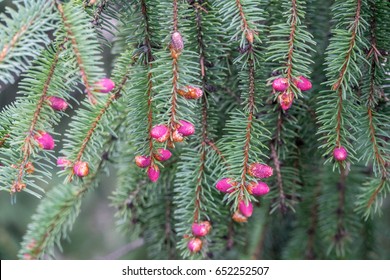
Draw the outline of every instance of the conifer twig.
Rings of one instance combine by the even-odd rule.
[[[148,110],[148,114],[147,118],[148,122],[148,126],[147,128],[148,132],[149,152],[153,164],[154,160],[153,153],[154,147],[154,142],[151,136],[151,132],[153,124],[153,111],[152,100],[153,94],[152,89],[153,91],[153,85],[152,80],[153,76],[151,71],[153,58],[152,52],[152,48],[150,40],[150,31],[148,15],[147,7],[145,1],[146,0],[141,0],[141,9],[144,20],[145,26],[145,44],[147,48],[147,59],[146,63],[148,64],[149,70],[147,77],[148,82],[147,85]]]
[[[206,80],[206,71],[203,63],[205,59],[205,54],[203,38],[202,31],[202,20],[201,13],[198,8],[195,8],[196,17],[197,35],[197,39],[199,50],[199,60],[201,73],[202,85],[202,90],[204,93],[202,96],[202,102],[201,133],[201,140],[200,163],[195,192],[195,204],[194,219],[194,223],[198,223],[201,209],[201,197],[205,172],[205,168],[207,153],[206,146],[208,138],[207,119],[208,121],[207,102],[207,98],[205,90]]]
[[[172,45],[170,45],[170,49],[172,60],[172,92],[170,112],[170,119],[168,124],[170,133],[170,140],[172,144],[173,142],[173,132],[175,129],[177,121],[176,118],[177,103],[178,79],[178,74],[179,70],[178,65],[179,52],[178,51],[174,49]],[[178,30],[178,5],[177,0],[173,0],[173,32],[177,32]]]
[[[97,103],[97,101],[95,97],[92,92],[93,91],[91,86],[89,83],[87,75],[84,67],[84,63],[78,47],[78,43],[76,39],[72,30],[72,28],[65,15],[63,7],[59,1],[57,4],[57,9],[59,12],[65,28],[69,39],[70,39],[74,54],[75,54],[78,66],[79,66],[81,78],[85,87],[85,91],[87,92],[88,98],[92,105]]]
[[[80,161],[88,144],[92,137],[99,123],[102,118],[106,113],[115,100],[116,100],[121,97],[121,92],[128,79],[129,70],[129,68],[122,78],[121,82],[120,83],[116,88],[114,93],[110,95],[105,104],[101,109],[99,113],[91,124],[90,128],[82,142],[82,143],[79,149],[76,157],[72,164],[71,168],[71,172],[69,176],[68,177],[68,181],[71,182],[74,174],[73,166],[79,161]]]
[[[349,47],[346,54],[345,53],[345,58],[339,74],[339,77],[332,86],[332,89],[337,91],[338,97],[337,109],[336,124],[337,122],[336,129],[336,146],[339,148],[341,145],[341,137],[342,115],[343,107],[342,103],[343,99],[343,89],[342,85],[346,78],[346,74],[347,68],[352,58],[353,49],[356,44],[356,40],[359,23],[360,19],[361,9],[361,0],[357,0],[357,5],[355,13],[355,18],[351,28],[351,38],[349,42]]]
[[[40,115],[42,109],[45,104],[46,99],[48,90],[53,76],[58,62],[60,53],[63,49],[62,43],[58,47],[51,64],[49,72],[43,87],[42,93],[39,99],[30,124],[29,129],[26,133],[27,135],[25,139],[21,148],[22,154],[23,152],[23,157],[21,163],[18,167],[18,175],[12,188],[18,188],[19,185],[22,184],[23,177],[25,170],[25,168],[29,161],[31,153],[33,152],[33,141],[36,125],[39,119]]]

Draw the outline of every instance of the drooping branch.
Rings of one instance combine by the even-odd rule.
[[[117,99],[121,97],[121,94],[122,90],[128,79],[128,76],[130,69],[127,69],[127,71],[122,78],[121,82],[120,83],[115,89],[115,93],[111,94],[104,105],[100,110],[100,111],[91,124],[89,129],[79,149],[77,155],[72,164],[71,172],[68,177],[68,181],[70,182],[71,181],[74,174],[73,166],[79,161],[82,159],[84,153],[86,148],[97,128],[102,118],[107,112],[112,105]]]
[[[59,59],[60,52],[62,51],[63,47],[62,45],[59,45],[52,61],[49,72],[43,87],[42,93],[39,99],[35,110],[28,130],[26,133],[26,137],[21,148],[23,155],[22,160],[18,168],[18,174],[14,184],[13,184],[11,192],[16,190],[14,189],[19,187],[22,183],[26,167],[30,159],[31,154],[33,151],[33,141],[37,123],[40,117],[41,110],[45,104],[48,90],[53,76]]]
[[[71,23],[70,23],[65,15],[63,7],[60,3],[57,3],[57,9],[60,14],[69,39],[71,43],[73,51],[76,57],[77,63],[80,70],[80,74],[84,85],[85,86],[85,90],[91,103],[96,105],[96,99],[93,94],[93,90],[89,82],[86,71],[84,66],[85,64],[81,55],[75,35],[72,29]]]

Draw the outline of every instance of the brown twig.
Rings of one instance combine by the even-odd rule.
[[[48,90],[58,62],[60,53],[63,48],[60,44],[54,57],[47,77],[43,87],[42,93],[39,99],[34,113],[31,122],[26,138],[24,140],[21,150],[23,153],[23,158],[21,163],[18,168],[18,175],[15,181],[16,186],[22,183],[22,181],[26,165],[29,161],[30,156],[33,151],[32,143],[37,122],[38,122],[41,111],[45,103]]]
[[[105,104],[101,109],[99,113],[96,117],[87,133],[85,138],[84,138],[76,157],[71,168],[71,173],[68,177],[68,182],[72,181],[72,178],[74,174],[73,167],[76,163],[76,162],[80,161],[88,144],[98,125],[102,117],[103,117],[114,101],[121,97],[121,92],[124,86],[128,79],[129,70],[129,68],[123,77],[119,85],[115,88],[115,93],[110,96],[107,100]]]
[[[289,84],[288,90],[291,91],[290,86],[291,83],[293,78],[292,74],[293,66],[294,43],[296,35],[296,29],[298,17],[296,0],[292,0],[291,17],[291,26],[288,44],[288,51],[289,49],[287,56],[287,71],[286,75],[288,82],[288,86]]]
[[[332,89],[335,90],[339,89],[341,85],[346,78],[345,74],[351,58],[354,46],[356,45],[356,38],[360,19],[361,7],[361,0],[357,0],[357,6],[355,14],[355,18],[351,28],[351,37],[348,50],[346,54],[344,62],[340,72],[338,80],[333,84]]]
[[[277,183],[279,191],[279,206],[282,213],[284,215],[287,211],[286,200],[286,196],[284,192],[283,183],[280,166],[279,156],[278,158],[277,152],[275,148],[274,143],[271,143],[271,156],[273,160],[276,175]]]
[[[202,118],[201,122],[202,126],[201,131],[201,145],[200,160],[200,164],[197,181],[195,192],[195,203],[194,220],[194,224],[199,222],[201,207],[201,200],[203,184],[203,180],[205,175],[205,165],[206,161],[207,153],[206,147],[208,139],[208,126],[207,122],[208,118],[207,103],[207,98],[205,90],[206,82],[206,71],[204,67],[203,63],[205,59],[205,54],[202,29],[202,20],[201,11],[195,6],[196,19],[197,33],[197,39],[199,50],[199,58],[200,66],[202,81],[202,89],[204,93],[202,96]]]
[[[93,95],[91,86],[89,83],[87,75],[84,67],[84,63],[79,50],[78,48],[78,44],[74,35],[72,28],[67,19],[64,12],[63,7],[60,3],[57,3],[57,8],[59,12],[65,27],[69,39],[70,39],[73,51],[76,57],[76,60],[80,70],[80,74],[88,96],[88,98],[92,104],[96,104],[98,102],[97,101],[94,95]]]
[[[146,4],[145,0],[141,0],[141,9],[145,24],[145,44],[147,48],[147,59],[146,63],[148,63],[149,71],[147,76],[148,82],[147,92],[148,104],[148,114],[147,118],[148,122],[148,133],[149,151],[151,160],[153,165],[154,159],[153,155],[154,147],[154,143],[150,133],[152,129],[153,123],[153,111],[152,100],[153,94],[152,71],[151,73],[153,59],[151,43],[150,38],[150,31],[148,13]]]

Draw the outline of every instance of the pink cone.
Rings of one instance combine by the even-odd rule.
[[[78,162],[77,161],[73,167],[74,174],[78,176],[79,177],[84,177],[88,175],[89,173],[89,166],[87,162],[79,161]]]
[[[180,33],[181,32],[175,31],[171,36],[171,42],[172,48],[176,51],[180,51],[184,48],[184,44],[183,39]]]
[[[135,157],[135,162],[137,166],[141,168],[145,168],[149,166],[151,163],[151,158],[148,156],[141,156],[139,155]]]
[[[199,87],[188,86],[188,97],[191,99],[200,99],[198,98],[202,97],[203,93],[202,89],[198,88]]]
[[[274,90],[282,92],[286,90],[288,87],[288,80],[285,78],[278,78],[273,81],[272,86],[274,89]]]
[[[239,210],[243,216],[248,217],[250,217],[252,215],[253,211],[253,205],[249,200],[247,205],[244,200],[241,200],[239,203],[238,208],[239,206]]]
[[[53,150],[55,145],[54,141],[51,135],[48,133],[44,131],[38,131],[34,138],[38,143],[39,147],[46,150]]]
[[[156,139],[157,142],[165,142],[169,137],[169,130],[167,126],[165,125],[155,125],[151,130],[150,134],[152,138]]]
[[[311,89],[312,88],[312,84],[309,79],[308,79],[303,76],[299,76],[294,82],[298,88],[302,91],[306,91]]]
[[[248,189],[247,187],[249,193],[255,196],[262,196],[267,194],[270,190],[269,186],[266,183],[262,182],[251,182],[253,183],[249,184]]]
[[[165,161],[171,158],[172,154],[169,150],[161,148],[159,148],[158,150],[157,148],[157,152],[154,155],[155,158],[159,161]]]
[[[197,237],[201,237],[206,236],[209,232],[211,228],[211,226],[209,222],[207,221],[199,223],[193,223],[192,226],[192,231],[193,235]]]
[[[346,149],[344,148],[346,147],[340,146],[340,148],[335,148],[333,152],[334,159],[337,161],[343,161],[347,159],[348,153]]]
[[[184,120],[180,120],[179,122],[180,124],[177,129],[178,132],[184,136],[189,136],[195,133],[195,128],[193,124],[189,122]]]
[[[294,98],[294,94],[292,92],[290,93],[285,92],[281,94],[278,97],[279,102],[281,107],[284,111],[288,110],[292,106]]]
[[[158,166],[153,166],[153,165],[148,167],[147,172],[149,178],[152,182],[156,182],[159,178],[160,174],[160,170],[159,170]]]
[[[249,175],[259,178],[265,178],[269,177],[273,175],[273,171],[272,167],[269,166],[264,164],[256,163],[254,163],[250,165],[248,173],[249,173]]]
[[[216,189],[224,193],[230,193],[234,191],[234,186],[238,185],[237,184],[237,182],[234,182],[233,179],[229,178],[224,178],[220,180],[219,180],[216,185]]]
[[[100,92],[101,93],[107,93],[111,91],[111,90],[115,88],[115,84],[111,79],[107,78],[103,78],[96,82],[95,85],[96,91]]]
[[[201,239],[197,238],[193,238],[188,242],[187,247],[188,248],[190,252],[195,253],[199,252],[202,248],[203,243]]]
[[[57,166],[61,167],[62,171],[63,170],[67,167],[71,165],[71,161],[63,157],[59,157],[57,160]]]
[[[46,99],[49,101],[50,105],[54,110],[59,111],[65,111],[67,109],[68,105],[68,103],[62,98],[54,96],[51,96]]]

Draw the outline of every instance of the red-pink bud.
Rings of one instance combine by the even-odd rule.
[[[247,217],[246,217],[243,215],[238,211],[236,211],[232,216],[232,218],[235,222],[240,223],[248,222],[247,221]]]
[[[189,122],[184,120],[180,120],[179,123],[180,123],[177,129],[178,132],[184,136],[189,136],[195,133],[195,128],[193,124]]]
[[[282,92],[286,90],[288,87],[288,80],[285,78],[278,78],[273,81],[272,86],[274,89],[274,90]]]
[[[194,236],[198,237],[202,237],[207,235],[211,229],[211,226],[210,222],[206,221],[205,222],[195,223],[192,224],[192,232]]]
[[[77,161],[73,167],[74,174],[78,176],[79,177],[84,177],[88,175],[89,173],[89,166],[87,162],[79,161],[78,162]]]
[[[46,150],[53,150],[55,145],[54,141],[51,135],[48,133],[44,131],[38,131],[34,138],[38,143],[39,147]]]
[[[168,149],[158,148],[156,154],[155,152],[154,156],[158,161],[165,161],[171,158],[172,154]]]
[[[248,217],[250,217],[252,215],[253,211],[253,205],[249,200],[247,205],[244,200],[241,200],[239,203],[238,208],[239,206],[239,210],[243,216]]]
[[[152,138],[156,139],[157,142],[165,142],[169,137],[169,130],[167,126],[165,125],[155,125],[151,130],[150,134]]]
[[[147,172],[149,178],[152,182],[156,182],[159,178],[160,174],[160,170],[159,170],[158,166],[154,165],[154,166],[152,165],[148,167]]]
[[[62,171],[63,170],[67,167],[71,165],[71,161],[63,157],[59,157],[57,160],[57,166],[61,167]]]
[[[181,35],[178,31],[175,31],[171,36],[171,42],[172,48],[176,51],[181,51],[184,47],[183,39]]]
[[[216,185],[217,190],[218,190],[224,193],[230,193],[234,191],[234,188],[237,184],[237,182],[234,182],[234,180],[230,178],[224,178],[220,180],[219,180]]]
[[[254,163],[250,165],[248,173],[249,173],[249,175],[259,178],[265,178],[269,177],[273,175],[273,171],[272,167],[269,166],[264,164],[256,163]]]
[[[338,161],[343,161],[347,159],[348,154],[346,149],[344,148],[346,147],[340,146],[339,148],[335,148],[333,152],[334,159]]]
[[[54,110],[61,111],[65,111],[67,109],[68,105],[68,103],[62,98],[54,96],[50,96],[46,99],[49,101],[50,105]]]
[[[311,89],[312,88],[312,84],[309,79],[308,79],[303,76],[299,76],[294,82],[298,88],[302,91],[306,91]]]
[[[291,91],[291,93],[284,92],[278,96],[278,98],[281,108],[285,111],[291,108],[294,99],[294,95]]]
[[[247,189],[249,193],[255,196],[262,196],[268,193],[270,190],[269,186],[266,183],[262,182],[253,182],[248,185]]]
[[[102,78],[97,82],[95,83],[95,87],[96,91],[100,92],[101,93],[107,93],[111,91],[111,90],[115,88],[115,84],[111,79],[107,78]]]
[[[202,89],[198,88],[199,87],[187,86],[187,90],[183,90],[179,89],[177,93],[188,99],[199,99],[201,96],[202,98],[203,93]]]
[[[151,158],[148,156],[143,156],[137,155],[135,158],[135,162],[138,167],[143,168],[144,168],[148,167],[151,163]]]
[[[197,238],[193,238],[188,242],[187,247],[188,248],[190,252],[195,253],[199,252],[202,248],[203,243],[201,239]]]

